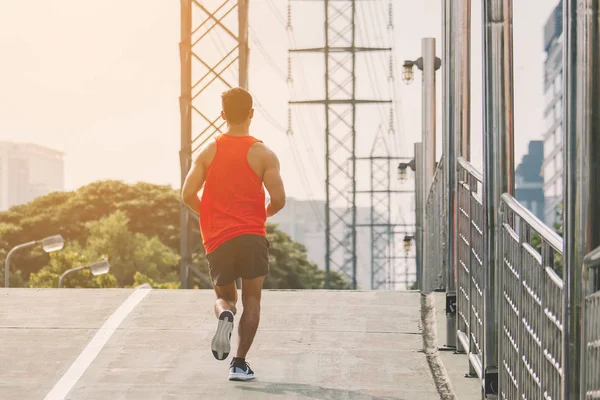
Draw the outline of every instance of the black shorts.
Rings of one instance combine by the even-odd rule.
[[[234,282],[239,278],[251,279],[267,275],[269,271],[269,243],[266,237],[249,234],[244,234],[233,238],[223,243],[212,252],[206,255],[211,280],[214,285],[219,286],[223,286],[228,285]]]

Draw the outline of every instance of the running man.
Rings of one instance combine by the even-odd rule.
[[[249,135],[249,129],[254,113],[252,95],[240,88],[235,88],[222,93],[222,115],[228,126],[227,132],[218,136],[204,147],[194,162],[182,188],[182,198],[185,204],[199,215],[201,231],[211,278],[217,299],[214,308],[218,323],[211,345],[213,355],[219,360],[225,360],[230,352],[230,339],[233,328],[238,294],[236,284],[238,278],[242,278],[242,296],[243,312],[239,321],[237,354],[230,363],[229,380],[254,380],[255,375],[245,359],[259,325],[261,293],[264,279],[268,272],[268,242],[266,238],[266,218],[274,215],[284,207],[286,198],[277,156],[259,140]],[[264,186],[270,195],[270,201],[266,206]],[[200,200],[197,195],[204,188]]]

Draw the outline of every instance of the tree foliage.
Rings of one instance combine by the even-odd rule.
[[[306,247],[300,243],[292,241],[290,237],[285,233],[279,230],[274,226],[270,225],[267,230],[267,238],[270,244],[270,259],[269,266],[270,270],[269,274],[265,280],[265,288],[279,289],[283,288],[290,289],[320,289],[324,288],[325,280],[325,272],[318,269],[317,265],[308,261],[306,254]],[[331,281],[331,289],[348,289],[350,286],[339,273],[334,272],[330,275]]]
[[[130,185],[117,181],[96,182],[72,192],[56,192],[0,213],[0,262],[4,263],[7,251],[18,244],[61,233],[67,243],[64,250],[47,255],[37,246],[16,253],[11,259],[11,286],[56,287],[60,275],[69,268],[94,262],[101,259],[108,259],[111,265],[110,274],[94,277],[86,269],[69,274],[63,281],[64,287],[128,287],[146,284],[159,288],[179,288],[179,230],[180,208],[179,193],[170,187],[141,183]],[[268,238],[270,242],[270,273],[265,283],[266,288],[291,289],[324,288],[325,273],[307,259],[305,246],[294,241],[275,227],[268,224]],[[193,262],[192,274],[194,285],[201,288],[210,287],[207,264],[198,228],[195,229],[193,246],[196,250]],[[350,287],[339,274],[333,273],[331,277],[332,289],[345,289]]]
[[[556,211],[556,221],[553,225],[554,230],[559,236],[563,237],[563,204],[561,203],[558,207]],[[563,273],[563,257],[559,252],[554,252],[553,256],[554,258],[553,269],[561,278]],[[534,233],[531,238],[531,245],[537,252],[542,253],[542,238],[538,233]]]

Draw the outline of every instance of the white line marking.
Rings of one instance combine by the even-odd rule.
[[[65,398],[97,356],[118,327],[143,299],[150,293],[151,289],[143,288],[135,290],[117,309],[105,322],[98,330],[95,335],[73,363],[43,400],[64,400]]]

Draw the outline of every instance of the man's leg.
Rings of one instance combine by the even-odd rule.
[[[247,381],[255,378],[254,372],[245,360],[254,338],[260,321],[261,299],[262,286],[269,269],[268,265],[269,257],[268,249],[269,245],[265,237],[254,235],[246,235],[240,239],[240,246],[244,255],[239,262],[243,263],[240,272],[242,279],[242,294],[243,312],[239,324],[238,332],[239,336],[237,353],[231,362],[229,379]]]
[[[236,311],[237,291],[235,283],[225,285],[214,285],[215,292],[217,296],[214,306],[215,313],[218,319],[218,323],[216,331],[211,343],[211,349],[215,358],[219,360],[223,360],[227,358],[230,352],[230,340],[234,325],[234,315]]]
[[[236,308],[236,304],[238,299],[238,295],[237,288],[235,282],[229,285],[221,286],[213,285],[217,299],[214,305],[214,309],[216,317],[219,318],[222,312],[226,310],[230,311],[235,315],[237,311]]]
[[[234,259],[230,250],[230,243],[226,242],[211,253],[207,254],[208,265],[210,275],[217,298],[214,305],[215,314],[218,319],[218,323],[216,331],[211,343],[211,349],[215,358],[219,360],[223,360],[227,358],[230,353],[231,348],[230,343],[231,336],[234,326],[234,316],[236,311],[237,293],[237,289],[235,283]]]
[[[242,295],[243,311],[238,330],[239,338],[236,358],[240,359],[244,359],[250,348],[256,333],[260,319],[260,309],[261,295],[264,276],[251,279],[243,279],[242,288]]]

